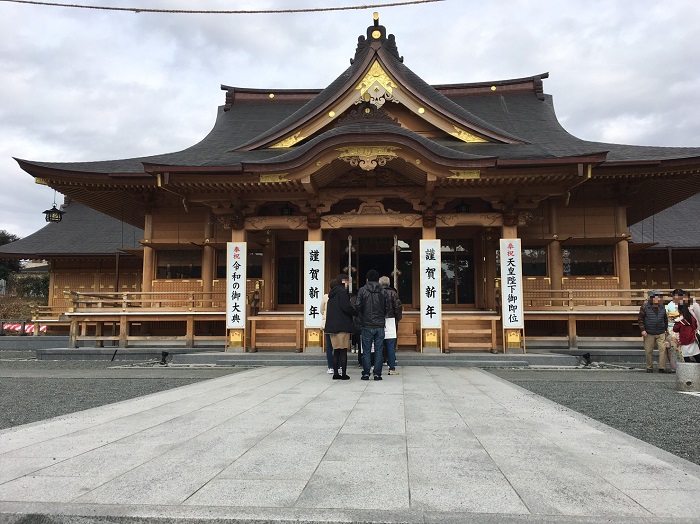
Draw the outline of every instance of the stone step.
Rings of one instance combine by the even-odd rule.
[[[488,353],[468,354],[424,354],[408,352],[400,352],[397,356],[397,365],[402,366],[416,365],[421,366],[476,367],[517,367],[540,366],[577,366],[580,362],[578,357],[570,355],[542,354],[492,354]],[[179,365],[260,366],[281,366],[300,365],[304,366],[315,365],[322,366],[326,365],[325,356],[319,353],[311,354],[306,353],[302,354],[267,351],[260,351],[256,353],[233,353],[217,352],[178,354],[173,355],[172,363]],[[356,363],[356,355],[352,354],[348,356],[350,362]]]

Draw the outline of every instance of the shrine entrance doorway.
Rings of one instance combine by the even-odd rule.
[[[356,288],[360,287],[366,283],[366,275],[369,270],[374,269],[382,276],[389,276],[392,284],[397,290],[402,303],[411,306],[413,299],[412,248],[413,241],[409,239],[402,240],[393,236],[359,236],[356,248],[355,267]],[[398,275],[395,279],[395,270]],[[394,255],[395,248],[398,253]]]

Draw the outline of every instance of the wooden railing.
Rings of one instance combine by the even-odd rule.
[[[162,310],[167,311],[219,311],[223,313],[222,309],[218,304],[225,300],[225,293],[220,291],[205,292],[201,291],[183,291],[181,292],[133,292],[111,293],[83,293],[73,292],[67,293],[70,297],[71,306],[70,313],[92,311],[97,308],[108,309],[120,308],[124,311]]]
[[[221,292],[184,291],[174,292],[69,293],[71,307],[65,312],[64,317],[70,320],[70,335],[69,346],[74,348],[79,346],[80,342],[92,341],[100,348],[108,341],[125,348],[132,342],[178,341],[189,347],[193,347],[199,342],[225,343],[225,333],[215,333],[197,334],[196,322],[221,322],[225,319],[224,309],[218,305],[224,300],[225,294]],[[158,327],[158,323],[179,326],[180,334],[171,333],[163,334]],[[156,334],[150,328],[156,328]]]
[[[176,292],[66,293],[71,302],[67,311],[60,307],[46,306],[37,308],[32,322],[36,325],[70,325],[70,347],[77,347],[78,342],[92,340],[100,347],[106,340],[125,346],[133,341],[160,340],[182,340],[188,346],[195,345],[197,340],[225,341],[223,334],[205,336],[198,334],[195,323],[208,322],[223,322],[224,316],[225,292],[182,291]],[[650,289],[571,289],[561,290],[531,289],[524,292],[525,321],[567,321],[569,346],[576,346],[577,322],[587,321],[636,322],[639,307],[648,299]],[[464,350],[495,347],[499,314],[497,310],[484,325],[466,325],[467,320],[473,323],[474,318],[449,320],[444,327],[449,332],[444,340],[444,347]],[[275,344],[280,347],[299,346],[299,337],[303,337],[303,322],[294,322],[296,334],[289,341],[272,339],[285,333],[268,330],[288,330],[291,326],[274,325],[274,319],[261,317],[253,324],[251,315],[251,329],[261,331],[249,334],[256,348]],[[179,331],[166,332],[167,323],[177,323]],[[160,329],[151,333],[145,326],[160,322]],[[671,290],[663,289],[664,303],[670,300]],[[693,296],[700,296],[700,289],[686,290]],[[497,289],[497,309],[500,305],[500,289]],[[409,344],[405,328],[402,336]],[[415,336],[420,333],[416,327]]]
[[[604,310],[610,308],[634,308],[638,309],[649,297],[650,289],[566,289],[564,290],[530,290],[523,293],[524,306],[526,313],[533,310],[544,311],[551,309],[586,310]],[[663,298],[663,304],[671,299],[671,290],[662,288]],[[684,290],[692,296],[698,296],[700,289]]]

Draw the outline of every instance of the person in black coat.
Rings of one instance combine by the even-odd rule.
[[[382,353],[384,338],[384,329],[388,312],[388,304],[382,286],[378,283],[379,273],[373,269],[367,272],[367,283],[358,292],[355,306],[359,316],[362,329],[361,337],[363,358],[363,367],[362,380],[369,380],[372,358],[371,353],[372,345],[375,349],[374,358],[374,380],[382,380],[382,366],[383,362]]]
[[[336,284],[328,294],[328,302],[326,308],[325,330],[330,336],[333,349],[333,379],[339,379],[346,380],[350,378],[347,373],[347,351],[350,347],[352,334],[354,330],[353,323],[353,318],[357,313],[355,309],[351,304],[348,289],[348,277],[342,274],[336,278]],[[342,368],[342,375],[339,373]]]

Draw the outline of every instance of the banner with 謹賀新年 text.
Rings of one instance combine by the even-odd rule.
[[[226,299],[226,325],[227,329],[245,329],[246,325],[246,276],[247,242],[228,242],[227,246]]]
[[[520,239],[500,239],[500,256],[502,308],[502,321],[504,329],[524,329],[524,319],[523,296],[521,243]]]
[[[322,328],[322,319],[321,308],[324,292],[325,241],[304,241],[304,290],[305,328]]]
[[[420,271],[420,292],[421,328],[441,328],[441,306],[442,302],[441,289],[441,246],[440,240],[425,240],[421,239],[419,243]]]

